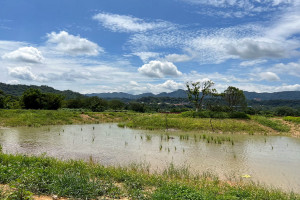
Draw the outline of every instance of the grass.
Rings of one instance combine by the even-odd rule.
[[[72,124],[77,122],[78,121],[82,121],[82,119],[79,112],[62,111],[38,110],[0,110],[0,125],[5,126],[25,126],[34,127],[46,125],[53,125]]]
[[[227,119],[213,119],[212,124],[215,131],[222,132],[232,133],[233,132],[242,132],[246,133],[253,132],[260,133],[264,133],[267,131],[263,128],[257,125],[255,121],[249,120]],[[191,118],[183,117],[176,115],[169,114],[167,121],[167,125],[168,129],[179,129],[188,131],[194,130],[213,131],[210,123],[210,119],[206,118]],[[126,126],[132,128],[138,128],[152,130],[162,130],[166,129],[166,121],[164,116],[160,114],[146,114],[144,115],[139,115],[134,117],[126,123]]]
[[[290,131],[290,127],[282,123],[281,121],[277,120],[273,120],[263,116],[252,116],[252,120],[253,119],[259,123],[272,129],[279,132],[286,132]]]
[[[300,124],[300,117],[297,117],[287,116],[283,118],[285,121],[293,122],[296,123]]]
[[[55,111],[51,110],[24,110],[20,109],[16,110],[10,110],[0,109],[0,126],[8,126],[13,127],[20,126],[37,127],[47,125],[53,125],[76,124],[88,123],[111,122],[117,122],[129,120],[131,116],[137,115],[134,113],[103,113],[83,112],[79,111],[59,110]]]
[[[37,127],[45,125],[83,124],[84,123],[95,123],[112,122],[119,123],[118,127],[126,127],[153,130],[161,130],[178,129],[186,131],[197,130],[224,133],[247,133],[251,135],[255,133],[262,134],[268,134],[268,129],[262,126],[267,126],[279,132],[288,132],[290,128],[279,121],[273,120],[260,116],[252,116],[251,119],[221,119],[199,118],[190,117],[174,114],[170,114],[166,116],[163,114],[152,114],[128,112],[103,112],[99,113],[95,112],[85,112],[65,110],[52,111],[50,110],[2,110],[0,112],[0,126],[11,126],[9,127],[22,126]],[[285,120],[298,120],[298,118],[288,117]],[[258,123],[264,125],[259,127]]]
[[[276,200],[283,199],[300,199],[299,194],[289,193],[285,193],[279,190],[267,188],[256,184],[239,182],[232,184],[222,181],[210,174],[206,173],[202,175],[191,175],[186,167],[176,168],[173,164],[161,174],[156,173],[150,174],[147,166],[137,165],[132,165],[128,167],[105,167],[98,164],[72,160],[66,161],[61,161],[53,158],[19,155],[9,155],[0,153],[0,183],[15,188],[12,193],[26,195],[30,196],[32,193],[38,195],[56,195],[73,199],[103,199],[107,198],[114,199],[122,198],[137,199],[213,199],[272,199]],[[2,192],[2,200],[7,195]]]

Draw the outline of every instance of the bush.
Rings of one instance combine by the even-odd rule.
[[[222,119],[231,118],[246,119],[250,119],[249,115],[243,112],[221,112],[203,111],[198,112],[192,111],[189,111],[181,113],[182,117],[202,118],[217,118]]]
[[[247,119],[250,119],[250,116],[243,112],[232,112],[234,113],[230,113],[230,118]]]
[[[290,107],[284,106],[286,107],[279,107],[275,109],[275,114],[279,116],[295,116],[297,112],[296,110]]]

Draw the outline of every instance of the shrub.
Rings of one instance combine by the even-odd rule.
[[[243,112],[232,112],[234,113],[230,113],[230,118],[247,119],[250,119],[250,116]]]

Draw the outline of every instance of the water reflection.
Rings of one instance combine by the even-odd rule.
[[[210,171],[217,174],[222,178],[226,178],[234,176],[239,178],[246,173],[252,176],[251,180],[282,188],[288,190],[300,191],[300,139],[285,137],[237,135],[228,135],[231,141],[225,141],[220,144],[213,140],[208,143],[207,139],[203,138],[203,133],[193,132],[189,133],[188,139],[183,137],[188,133],[176,132],[169,132],[169,137],[163,132],[154,132],[138,130],[134,130],[126,128],[119,128],[114,124],[98,124],[96,125],[81,125],[53,126],[37,128],[17,128],[0,130],[0,142],[5,152],[12,153],[23,153],[40,155],[45,152],[50,156],[57,157],[61,159],[81,159],[88,160],[92,156],[93,160],[105,165],[127,165],[133,162],[143,162],[150,163],[152,170],[161,170],[170,164],[171,162],[179,166],[189,166],[191,170],[199,172]],[[220,135],[214,134],[215,138]],[[206,134],[206,138],[211,136]]]

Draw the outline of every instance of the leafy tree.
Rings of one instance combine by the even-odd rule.
[[[64,98],[60,95],[51,93],[43,93],[38,89],[36,89],[30,88],[23,93],[21,100],[22,103],[24,108],[27,109],[41,109],[56,110],[61,107],[63,99]]]
[[[48,94],[43,94],[42,101],[43,109],[51,110],[55,110],[59,109],[62,105],[62,102],[64,98],[62,95],[50,93],[46,93]]]
[[[76,98],[74,99],[66,100],[66,107],[69,108],[76,108],[76,109],[80,108],[84,108],[85,106],[85,99],[81,98]]]
[[[115,110],[119,110],[123,109],[125,105],[122,101],[118,100],[112,100],[108,102],[108,106],[112,109]]]
[[[90,109],[94,112],[102,112],[107,109],[108,105],[107,101],[95,96],[89,98],[87,98],[85,102],[85,108],[89,108]]]
[[[30,88],[23,93],[22,98],[22,102],[24,106],[25,109],[42,109],[43,107],[43,105],[42,100],[43,96],[40,90],[38,89],[36,89]]]
[[[235,87],[231,86],[229,86],[224,92],[222,95],[226,102],[227,102],[230,109],[232,112],[234,107],[237,108],[237,106],[246,107],[246,99],[244,94],[243,91]]]
[[[0,92],[0,108],[4,108],[5,106],[5,96],[3,91],[1,89]]]
[[[281,116],[296,116],[297,114],[297,110],[294,109],[290,107],[285,106],[283,107],[279,107],[275,109],[275,114]]]
[[[188,91],[187,92],[188,97],[189,101],[193,103],[195,106],[197,111],[202,109],[202,105],[204,97],[216,93],[216,89],[212,88],[214,84],[214,82],[210,80],[206,81],[200,82],[187,82],[186,85]]]
[[[136,112],[140,112],[144,113],[146,110],[146,108],[144,104],[136,102],[131,102],[129,105],[129,110],[132,110]]]

